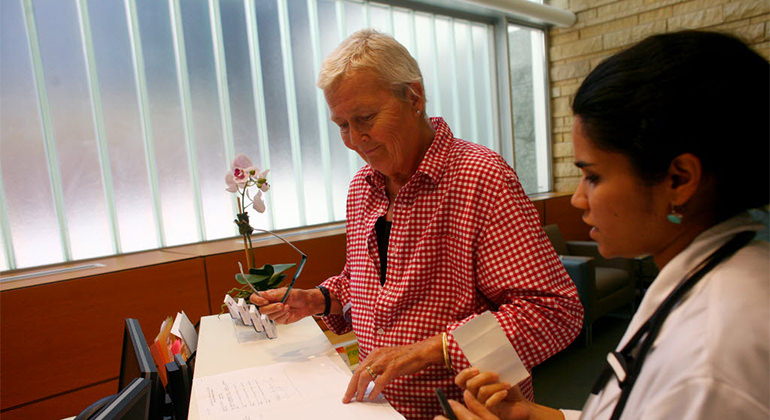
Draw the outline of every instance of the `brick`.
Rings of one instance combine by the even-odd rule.
[[[550,77],[552,81],[558,81],[568,79],[585,77],[590,71],[589,61],[584,60],[577,61],[559,65],[552,65],[550,73]]]
[[[667,20],[668,27],[668,31],[674,31],[684,29],[692,29],[705,28],[709,26],[717,25],[723,21],[723,14],[721,8],[712,8],[679,16],[675,16]]]
[[[559,178],[555,180],[554,185],[554,190],[557,192],[574,192],[577,188],[580,181],[580,177],[569,177],[565,178]]]
[[[578,29],[586,26],[586,23],[596,19],[597,13],[597,9],[590,9],[576,13],[577,18],[576,22],[573,26],[573,28]]]
[[[553,98],[552,102],[552,106],[551,113],[554,117],[567,115],[571,115],[571,103],[569,97],[560,97],[556,98]]]
[[[597,11],[597,18],[607,18],[615,19],[638,14],[642,10],[644,5],[642,0],[623,0],[599,7]]]
[[[602,38],[599,36],[591,38],[580,40],[573,42],[569,42],[561,45],[555,46],[550,49],[550,55],[553,60],[556,60],[575,57],[601,51],[602,47]]]
[[[675,5],[682,3],[682,0],[643,0],[643,7],[650,8],[659,8],[668,6]]]
[[[580,34],[581,38],[588,38],[598,36],[600,36],[609,32],[630,28],[638,24],[638,20],[637,16],[630,16],[628,17],[619,19],[596,25],[586,27],[580,30]]]
[[[738,20],[761,15],[770,12],[770,2],[766,0],[743,0],[741,1],[733,1],[724,5],[723,9],[724,19],[726,21]]]
[[[574,96],[574,95],[577,91],[580,85],[580,83],[571,83],[569,84],[560,86],[560,92],[561,96]]]
[[[689,14],[695,12],[722,6],[724,4],[734,0],[690,0],[686,1],[681,1],[673,6],[673,16]]]
[[[656,21],[646,24],[642,25],[638,25],[632,29],[632,38],[634,43],[638,42],[645,38],[655,34],[665,33],[667,26],[667,21]]]
[[[580,31],[575,30],[567,32],[561,31],[559,34],[554,36],[552,35],[549,40],[551,45],[562,44],[579,40]]]
[[[569,9],[576,12],[581,11],[588,9],[592,9],[602,5],[614,2],[618,0],[570,0],[569,5]]]
[[[615,48],[621,48],[630,45],[633,41],[633,33],[631,28],[606,34],[603,37],[603,45],[605,50]]]
[[[571,142],[562,142],[560,143],[556,143],[553,145],[552,152],[553,157],[570,157],[574,156],[574,151]]]
[[[738,37],[748,44],[753,44],[767,40],[765,31],[766,29],[764,23],[754,24],[747,24],[747,20],[738,21],[727,23],[720,25],[715,28],[716,30],[732,34]]]
[[[668,18],[672,16],[673,8],[669,6],[667,7],[657,8],[653,10],[645,12],[639,14],[638,17],[639,24],[643,24],[656,21],[664,21]]]

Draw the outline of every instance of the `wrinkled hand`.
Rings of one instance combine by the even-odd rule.
[[[464,398],[467,408],[462,407],[464,418],[458,413],[458,420],[482,419],[523,420],[532,418],[534,404],[524,398],[518,386],[513,387],[509,384],[499,381],[499,376],[493,372],[481,372],[476,368],[471,367],[463,370],[455,377],[455,382],[460,388],[465,389]],[[453,407],[462,405],[456,402]]]
[[[292,289],[284,303],[280,302],[288,288],[284,287],[283,288],[273,289],[260,292],[260,295],[252,294],[248,300],[258,306],[261,313],[266,315],[279,324],[287,324],[292,323],[318,312],[315,291],[311,289]]]
[[[343,403],[348,403],[355,399],[362,402],[369,382],[374,381],[374,387],[369,395],[369,400],[375,399],[384,389],[388,384],[396,378],[417,372],[432,364],[443,363],[443,357],[441,336],[437,335],[422,341],[403,346],[378,348],[373,351],[359,364],[350,381],[343,399]]]

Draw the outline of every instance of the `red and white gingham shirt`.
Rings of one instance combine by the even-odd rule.
[[[447,124],[440,118],[431,118],[437,135],[416,172],[395,198],[387,259],[386,284],[380,285],[380,267],[374,225],[379,216],[385,215],[389,204],[383,175],[366,166],[359,171],[351,182],[347,202],[347,237],[346,264],[341,274],[322,282],[349,312],[352,326],[342,314],[323,318],[327,325],[339,335],[352,329],[357,336],[362,359],[375,348],[410,344],[447,331],[454,373],[439,365],[431,366],[415,374],[395,379],[383,392],[389,402],[408,419],[431,419],[442,412],[433,390],[440,386],[452,398],[462,401],[460,390],[453,383],[454,374],[469,365],[450,332],[485,310],[492,310],[526,367],[530,369],[567,346],[577,335],[582,324],[583,312],[576,290],[541,227],[536,210],[523,191],[513,170],[499,155],[482,146],[454,138]],[[532,384],[528,378],[521,386],[523,393],[531,399],[533,395]]]

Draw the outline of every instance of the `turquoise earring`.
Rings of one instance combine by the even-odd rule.
[[[679,212],[676,210],[674,205],[672,202],[670,212],[667,216],[668,221],[673,224],[681,224],[684,216]]]

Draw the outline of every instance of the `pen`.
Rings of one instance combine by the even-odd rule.
[[[443,413],[445,417],[446,417],[450,420],[457,420],[456,415],[449,404],[449,403],[445,394],[441,388],[436,388],[435,391],[437,397],[442,408]]]

